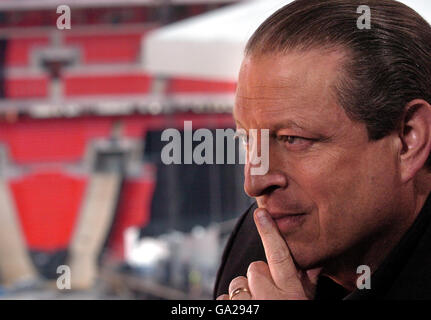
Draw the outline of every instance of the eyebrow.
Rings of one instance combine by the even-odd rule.
[[[274,130],[277,131],[281,129],[288,128],[298,129],[306,131],[310,131],[306,129],[302,126],[296,122],[292,120],[283,120],[274,124]]]
[[[270,131],[274,131],[276,132],[282,129],[290,128],[303,130],[306,131],[311,131],[306,129],[305,128],[294,121],[292,120],[283,120],[285,121],[281,121],[274,124],[272,130]],[[234,118],[235,123],[239,124],[241,127],[245,129],[245,126],[238,120]]]

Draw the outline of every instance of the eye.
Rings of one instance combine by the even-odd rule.
[[[289,144],[296,144],[307,141],[308,139],[302,137],[296,136],[284,135],[279,137],[280,140]]]
[[[297,136],[287,135],[283,135],[276,138],[279,140],[287,146],[288,146],[293,150],[301,150],[309,146],[313,143],[313,139]]]

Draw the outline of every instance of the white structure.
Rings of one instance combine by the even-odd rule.
[[[145,39],[143,51],[143,65],[147,71],[156,75],[167,76],[180,76],[230,81],[235,81],[243,55],[243,50],[248,39],[260,24],[276,10],[293,1],[291,0],[255,0],[242,2],[173,24],[155,31]],[[431,23],[431,0],[401,0],[406,4],[413,8]]]

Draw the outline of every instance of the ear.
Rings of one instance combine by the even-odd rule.
[[[400,154],[400,168],[401,178],[403,182],[407,182],[413,178],[419,170],[423,168],[427,161],[431,148],[431,105],[423,99],[416,99],[406,105],[404,117],[401,124],[400,136],[402,143],[402,148]]]

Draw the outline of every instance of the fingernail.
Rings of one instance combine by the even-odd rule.
[[[266,213],[264,209],[258,209],[256,213],[257,218],[259,223],[263,226],[264,226],[268,225],[269,221]]]

